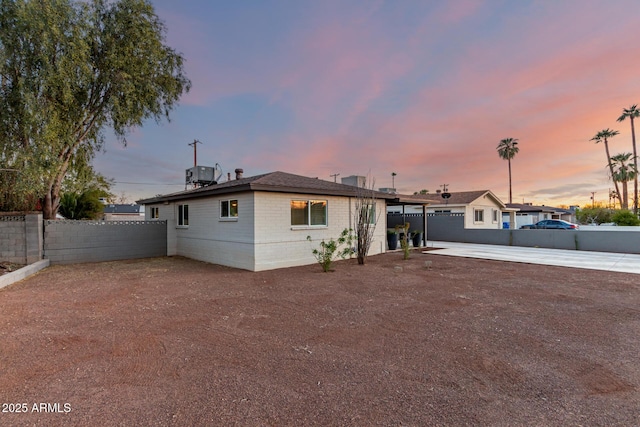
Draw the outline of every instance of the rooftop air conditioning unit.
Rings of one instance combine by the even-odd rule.
[[[216,184],[215,171],[215,167],[200,166],[196,166],[186,170],[186,184],[189,185],[207,186],[208,185]]]

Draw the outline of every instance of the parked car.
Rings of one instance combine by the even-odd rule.
[[[572,229],[576,230],[579,229],[579,225],[563,220],[545,220],[537,222],[536,224],[525,225],[519,228],[523,229]]]

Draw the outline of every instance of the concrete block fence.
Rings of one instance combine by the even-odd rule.
[[[167,221],[83,221],[45,220],[44,225],[44,257],[50,260],[52,264],[61,264],[110,261],[161,256],[167,256]]]
[[[42,215],[38,213],[0,213],[0,261],[9,262],[19,264],[32,264],[42,259]]]
[[[428,215],[428,226],[427,239],[433,241],[443,241],[529,247],[621,253],[640,254],[640,226],[631,231],[628,227],[622,227],[618,230],[614,229],[555,230],[487,229],[465,229],[463,216],[433,215]]]

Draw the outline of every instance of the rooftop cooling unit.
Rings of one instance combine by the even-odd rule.
[[[216,167],[198,166],[186,169],[186,184],[189,185],[205,186],[214,184],[218,183],[215,175]]]

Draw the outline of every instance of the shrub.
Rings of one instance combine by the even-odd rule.
[[[336,241],[332,237],[328,242],[323,239],[320,243],[320,248],[311,250],[313,254],[322,268],[324,272],[329,272],[333,261],[339,257],[343,259],[352,254],[354,251],[352,247],[353,238],[351,229],[344,229]],[[312,241],[311,236],[307,236],[307,240]],[[342,245],[347,245],[343,249],[339,250]]]
[[[605,223],[612,222],[612,210],[605,207],[597,207],[593,208],[588,207],[580,208],[576,213],[576,218],[579,223],[584,224],[600,224]]]
[[[625,210],[621,210],[612,215],[612,220],[616,225],[621,226],[636,226],[640,225],[640,220],[631,211]]]

